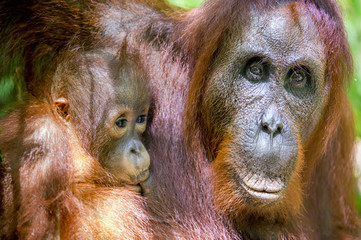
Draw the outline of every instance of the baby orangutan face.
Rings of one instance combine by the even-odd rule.
[[[150,160],[149,155],[141,140],[143,133],[145,132],[148,112],[148,104],[146,104],[139,109],[127,107],[121,108],[110,114],[111,119],[108,130],[110,135],[113,139],[104,153],[104,157],[99,156],[101,164],[120,181],[130,185],[136,185],[146,180],[149,176],[149,172]]]
[[[141,192],[140,184],[149,177],[150,157],[142,141],[146,127],[149,104],[148,90],[141,70],[134,62],[128,61],[126,57],[117,58],[114,54],[101,50],[94,50],[72,58],[69,65],[61,66],[58,72],[60,77],[58,89],[66,89],[59,94],[67,96],[58,99],[55,103],[70,127],[77,136],[83,149],[105,169],[120,185],[124,184]]]

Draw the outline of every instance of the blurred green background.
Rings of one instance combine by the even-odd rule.
[[[359,138],[361,138],[361,0],[342,0],[340,2],[350,45],[353,54],[355,70],[353,80],[349,90],[349,96],[353,108],[356,121],[356,133]],[[8,69],[0,69],[0,74],[1,78],[0,85],[0,117],[4,115],[7,108],[9,108],[17,99],[21,98],[21,95],[17,94],[22,86],[15,83],[14,77],[17,73],[17,69],[10,69],[14,66],[18,66],[20,60],[15,58],[5,65],[10,66]],[[196,7],[202,3],[202,0],[168,0],[170,3],[183,8],[190,9]],[[359,194],[358,199],[358,204],[360,213],[361,215],[361,197]],[[4,57],[0,50],[0,60],[3,64],[5,61]]]
[[[350,45],[352,51],[354,62],[354,79],[350,87],[349,92],[349,96],[354,112],[356,124],[356,133],[359,139],[358,144],[358,149],[357,160],[359,168],[358,174],[359,180],[358,187],[361,192],[361,139],[360,141],[361,135],[361,0],[341,0],[340,3],[343,10],[343,15],[346,28]],[[361,217],[361,195],[359,191],[357,198],[358,209]]]

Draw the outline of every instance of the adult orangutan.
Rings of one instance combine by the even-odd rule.
[[[185,31],[191,35],[186,37],[190,56],[195,54],[198,58],[190,64],[195,66],[191,71],[193,77],[186,106],[185,129],[190,151],[207,153],[200,160],[196,154],[195,161],[207,161],[214,172],[214,202],[219,212],[225,213],[243,237],[254,239],[346,239],[360,237],[360,225],[355,206],[353,167],[352,155],[354,143],[354,134],[352,114],[345,90],[346,85],[352,73],[352,63],[341,17],[335,1],[226,1],[210,1],[196,11]]]

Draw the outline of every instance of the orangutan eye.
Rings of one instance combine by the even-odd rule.
[[[264,80],[268,75],[269,71],[268,70],[268,64],[262,58],[258,57],[253,57],[255,58],[251,58],[247,63],[245,68],[244,73],[245,78],[252,82],[256,82]]]
[[[285,88],[294,95],[301,98],[306,97],[315,92],[311,75],[307,68],[303,66],[298,66],[293,68],[288,72],[285,85]]]
[[[147,115],[142,115],[138,116],[138,118],[136,119],[136,123],[141,124],[145,123],[147,118]]]
[[[295,88],[304,88],[307,83],[307,73],[302,69],[293,69],[291,74],[290,77],[290,84]]]
[[[252,73],[254,75],[262,76],[263,74],[263,68],[262,64],[258,63],[252,63],[249,68],[250,73]]]
[[[121,128],[125,128],[127,125],[128,120],[123,118],[119,119],[118,119],[115,124],[117,125],[117,127]]]

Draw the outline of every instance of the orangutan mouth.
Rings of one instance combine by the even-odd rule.
[[[266,178],[260,175],[256,174],[251,174],[251,173],[242,179],[241,184],[246,191],[252,196],[258,199],[264,200],[267,201],[275,201],[279,199],[283,196],[283,194],[286,184],[279,178],[274,179]]]

